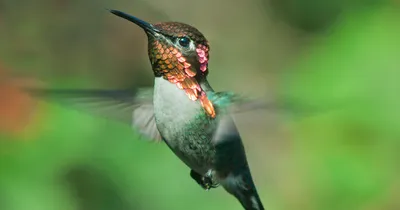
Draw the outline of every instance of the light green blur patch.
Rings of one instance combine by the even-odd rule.
[[[399,170],[396,158],[396,150],[400,145],[398,140],[400,120],[400,101],[398,94],[400,83],[398,79],[400,75],[398,59],[400,55],[400,28],[398,22],[400,18],[398,11],[388,8],[374,9],[370,8],[364,10],[352,11],[344,15],[331,35],[329,39],[321,41],[302,58],[284,78],[282,86],[283,97],[295,98],[298,103],[311,104],[315,107],[327,111],[294,122],[294,135],[297,155],[306,172],[304,189],[312,194],[316,209],[360,209],[373,203],[384,195],[395,180]]]

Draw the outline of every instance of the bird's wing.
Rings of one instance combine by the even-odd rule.
[[[114,90],[92,89],[57,89],[35,88],[25,88],[26,91],[34,97],[48,101],[62,104],[63,105],[68,106],[74,109],[110,119],[115,121],[119,121],[131,126],[141,134],[149,139],[156,141],[161,141],[161,137],[155,123],[153,105],[152,101],[153,89],[151,88],[142,88],[134,90]]]
[[[301,116],[303,117],[317,114],[322,112],[336,109],[340,107],[340,104],[333,104],[329,107],[321,107],[315,106],[308,104],[300,103],[293,100],[270,100],[272,99],[267,97],[253,98],[245,97],[245,96],[231,92],[216,92],[210,94],[211,101],[218,107],[221,107],[228,110],[231,115],[235,115],[244,113],[252,111],[265,111],[277,114],[283,116],[289,115],[298,117]]]
[[[212,92],[207,94],[211,101],[219,108],[223,110],[228,110],[232,114],[236,114],[245,112],[249,111],[262,110],[260,109],[266,110],[264,109],[276,111],[282,108],[279,104],[273,101],[269,100],[265,98],[259,98],[253,99],[231,92],[225,91],[223,92]]]
[[[267,103],[260,100],[249,100],[246,98],[232,92],[216,92],[207,94],[210,99],[218,111],[218,125],[213,137],[213,142],[216,146],[221,145],[229,145],[236,148],[239,153],[241,149],[240,136],[236,126],[233,119],[234,116],[241,113],[254,110],[267,108]]]
[[[267,131],[272,133],[283,124],[282,123],[291,118],[304,117],[316,114],[324,110],[319,110],[313,107],[297,103],[280,102],[280,103],[271,101],[264,98],[249,99],[249,98],[230,92],[216,92],[214,93],[206,93],[217,109],[217,116],[219,116],[219,121],[216,133],[214,135],[214,142],[215,144],[234,139],[240,137],[235,137],[235,135],[239,136],[237,125],[241,124],[244,126],[250,126],[252,129],[258,127],[264,132]],[[223,143],[226,144],[235,144],[233,143]],[[257,126],[261,124],[265,126]]]

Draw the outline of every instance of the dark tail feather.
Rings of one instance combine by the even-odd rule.
[[[242,205],[246,210],[264,210],[264,207],[258,194],[250,173],[248,169],[239,174],[235,175],[231,174],[224,179],[219,181],[223,187],[224,187],[226,191],[235,196]]]
[[[239,200],[239,201],[246,210],[264,210],[263,204],[262,203],[256,191],[251,192],[243,190],[240,192],[238,192],[233,195]]]

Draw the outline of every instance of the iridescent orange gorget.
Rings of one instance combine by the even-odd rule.
[[[154,28],[158,29],[163,34],[169,37],[169,39],[159,39],[149,37],[149,55],[155,76],[160,76],[172,83],[176,84],[177,87],[185,91],[188,97],[193,101],[200,100],[201,104],[208,115],[213,118],[216,116],[214,106],[208,98],[205,91],[201,87],[198,82],[198,79],[204,78],[208,73],[209,46],[207,41],[201,33],[196,29],[186,24],[175,22],[166,23],[154,24]],[[175,46],[173,42],[178,42],[183,39],[189,39],[188,48]]]

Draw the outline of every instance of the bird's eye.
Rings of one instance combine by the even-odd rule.
[[[190,43],[190,42],[189,38],[185,37],[181,37],[180,39],[179,37],[179,44],[183,47],[188,47]]]

